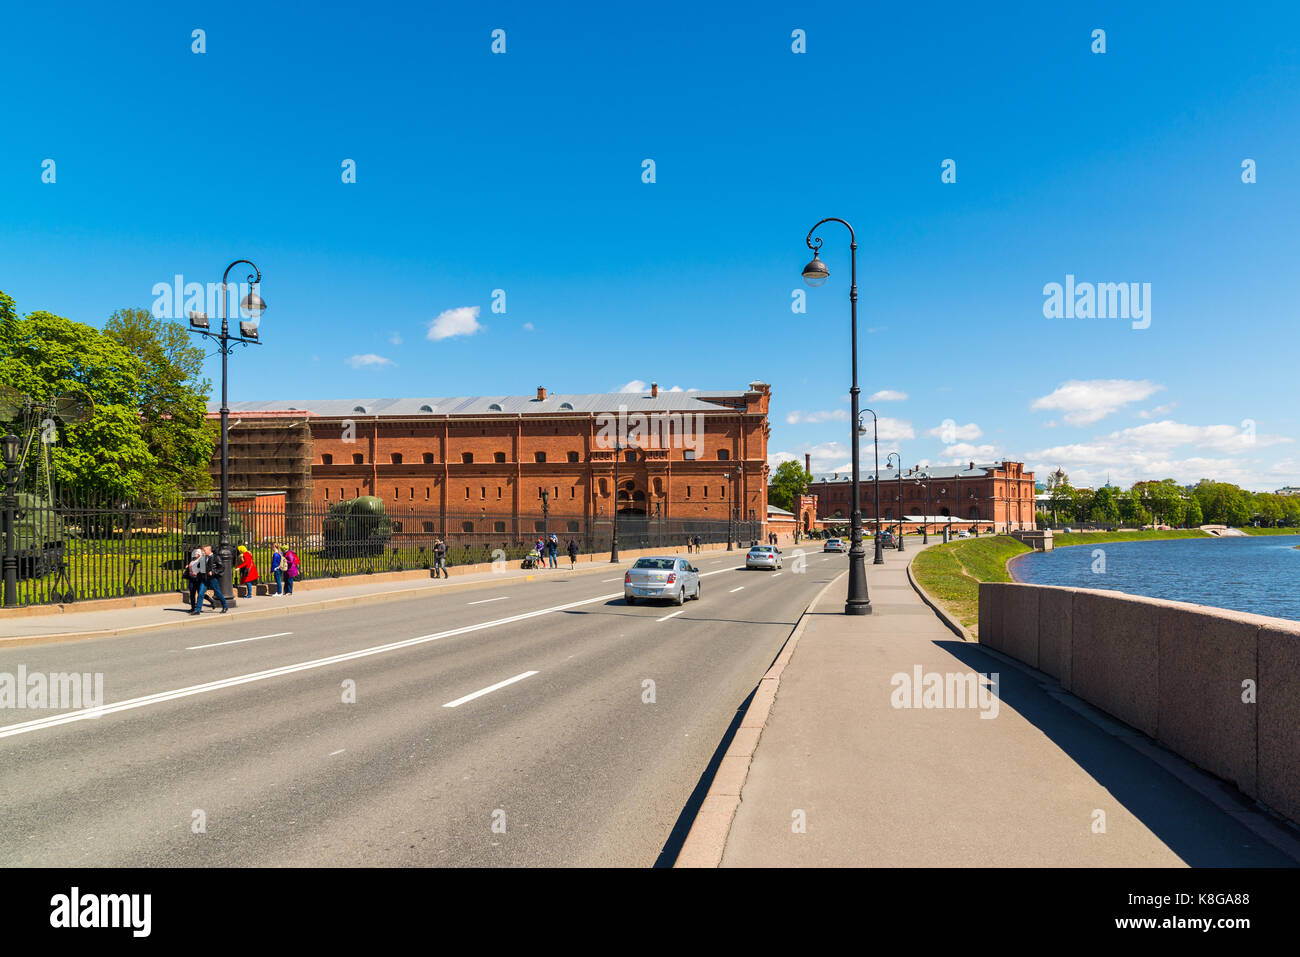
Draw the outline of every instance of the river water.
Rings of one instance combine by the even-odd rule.
[[[1300,620],[1300,549],[1300,535],[1286,535],[1100,543],[1094,546],[1082,545],[1026,554],[1013,560],[1008,567],[1014,580],[1036,584],[1113,590],[1151,597],[1201,604],[1263,615]]]

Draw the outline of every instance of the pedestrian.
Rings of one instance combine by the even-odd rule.
[[[283,551],[284,560],[285,586],[284,594],[287,596],[293,594],[293,586],[294,580],[298,577],[300,569],[298,557],[291,547],[286,546]]]
[[[576,565],[576,559],[578,551],[578,547],[576,541],[571,538],[568,543],[566,548],[570,559],[570,566],[572,570]]]
[[[447,547],[445,542],[439,537],[435,540],[434,551],[434,578],[449,578],[446,566]]]
[[[273,595],[278,596],[282,593],[283,571],[283,557],[279,544],[273,544],[273,549],[271,561],[271,570],[275,583]]]
[[[694,538],[694,548],[696,553],[700,553],[701,541],[701,537],[697,534]]]
[[[550,568],[558,568],[557,557],[559,548],[558,539],[555,533],[552,533],[547,544],[547,551],[548,563]]]
[[[190,560],[187,564],[184,571],[188,592],[188,602],[191,614],[195,614],[196,601],[201,578],[205,572],[205,562],[202,548],[194,548]]]
[[[236,571],[240,573],[239,583],[245,588],[244,597],[251,599],[255,586],[258,581],[258,572],[251,552],[246,545],[240,545],[238,549],[239,560],[235,567]]]
[[[204,573],[200,580],[197,600],[192,613],[196,615],[201,614],[201,607],[206,593],[211,590],[220,602],[222,615],[228,612],[228,606],[224,594],[221,580],[224,569],[224,563],[219,554],[213,553],[210,547],[204,548],[205,566]]]
[[[692,542],[690,537],[688,536],[686,540],[686,547],[688,554],[692,554]]]

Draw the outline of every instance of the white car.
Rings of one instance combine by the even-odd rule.
[[[849,551],[848,543],[839,538],[832,538],[826,540],[823,551],[826,552],[845,552]]]
[[[746,569],[763,568],[774,570],[782,568],[782,556],[780,550],[773,546],[767,545],[756,545],[752,546],[746,556]]]
[[[667,599],[681,606],[688,598],[700,599],[700,576],[697,568],[684,559],[668,556],[639,558],[624,575],[624,597],[627,605],[634,605],[638,599]]]
[[[963,530],[958,533],[957,536],[959,538],[971,538],[971,532]]]

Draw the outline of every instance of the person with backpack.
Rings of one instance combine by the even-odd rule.
[[[445,578],[449,577],[446,566],[447,544],[438,536],[434,546],[434,560],[433,577],[437,578],[440,577]]]
[[[555,533],[551,533],[549,540],[546,545],[549,567],[552,568],[558,568],[557,559],[559,547],[558,539]]]
[[[572,570],[576,565],[576,560],[578,549],[576,541],[571,538],[566,547],[570,560],[570,566]]]
[[[291,547],[286,546],[283,551],[285,567],[285,596],[292,595],[293,591],[293,582],[298,577],[300,569],[298,557]]]
[[[223,591],[221,577],[225,566],[219,553],[214,553],[209,545],[204,550],[203,570],[199,580],[198,597],[191,614],[200,615],[205,595],[211,590],[220,602],[222,615],[228,612],[228,606]]]

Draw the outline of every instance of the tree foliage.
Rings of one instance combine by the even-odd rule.
[[[790,460],[781,463],[774,472],[769,488],[768,502],[787,511],[793,510],[795,496],[805,492],[813,477],[796,461]]]

